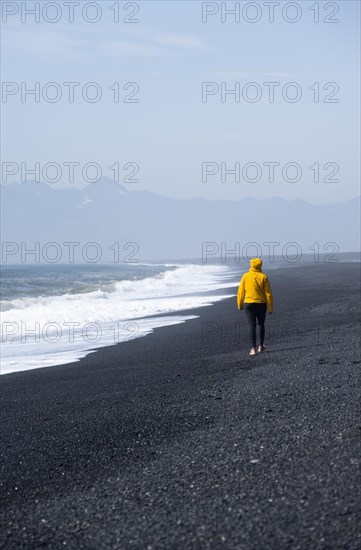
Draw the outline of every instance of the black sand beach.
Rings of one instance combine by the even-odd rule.
[[[266,353],[249,359],[245,314],[237,311],[235,298],[187,313],[200,317],[180,325],[158,329],[146,337],[100,350],[73,364],[1,376],[2,516],[1,538],[4,549],[40,548],[133,549],[293,549],[355,549],[360,547],[360,444],[361,424],[359,407],[360,351],[360,263],[330,263],[270,271],[275,303],[274,316],[267,316]]]

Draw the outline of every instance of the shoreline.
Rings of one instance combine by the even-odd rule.
[[[186,309],[203,306],[229,296],[230,280],[233,276],[233,270],[223,266],[197,266],[190,263],[183,266],[172,266],[171,270],[163,266],[164,270],[156,275],[146,274],[140,279],[129,279],[120,271],[119,275],[114,274],[113,289],[109,291],[99,288],[87,293],[64,294],[49,296],[29,296],[30,307],[15,298],[11,308],[6,309],[2,315],[2,355],[0,372],[2,376],[13,373],[74,363],[96,350],[145,336],[155,328],[179,323],[187,320],[181,313]],[[121,287],[123,284],[127,287],[124,293]],[[151,284],[155,290],[153,297]],[[104,296],[96,296],[97,292]],[[86,269],[83,274],[87,277]]]
[[[2,375],[1,403],[5,423],[1,424],[2,450],[2,539],[6,548],[91,548],[216,549],[295,548],[299,549],[348,548],[356,550],[360,543],[358,493],[360,442],[358,425],[360,368],[359,317],[360,264],[353,263],[274,271],[269,274],[275,299],[274,315],[266,320],[266,352],[250,359],[245,316],[236,309],[235,297],[199,309],[200,316],[185,323],[156,330],[146,337],[101,349],[73,364]]]
[[[224,301],[236,297],[239,281],[246,269],[232,266],[227,266],[225,263],[224,267],[228,267],[229,270],[224,279],[222,284],[229,280],[234,281],[234,286],[228,286],[224,288],[202,292],[200,296],[205,297],[209,296],[209,303],[205,305],[192,308],[158,313],[132,318],[112,322],[113,332],[113,342],[109,342],[109,334],[103,343],[94,342],[94,347],[86,343],[83,348],[76,350],[62,351],[61,354],[65,358],[67,354],[70,356],[68,360],[55,360],[59,350],[49,355],[48,364],[37,366],[28,366],[20,370],[12,370],[9,372],[1,372],[6,366],[0,369],[0,378],[18,373],[72,365],[76,365],[89,355],[110,347],[116,346],[120,344],[123,345],[129,341],[137,340],[150,335],[157,329],[163,329],[168,326],[172,326],[188,322],[194,318],[199,318],[203,309],[214,306],[219,301]],[[278,265],[266,264],[265,270],[272,274],[284,269],[296,269],[310,267],[316,264],[308,263],[306,259],[305,263],[298,264]],[[124,340],[115,341],[115,324],[118,328],[118,338],[120,326],[123,330],[127,325],[130,328],[136,327],[136,331],[140,335],[132,337],[133,330],[128,334],[123,335]],[[228,297],[224,297],[219,300],[212,301],[213,297],[234,292]],[[103,328],[99,326],[100,330],[112,330],[105,325]],[[166,321],[165,324],[157,323],[157,319]],[[157,324],[152,327],[152,320]],[[355,261],[350,262],[351,263],[360,263]],[[41,357],[47,357],[47,354]]]

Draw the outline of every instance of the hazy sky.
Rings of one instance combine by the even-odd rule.
[[[86,1],[74,6],[74,22],[69,22],[69,5],[57,1],[58,11],[48,2],[39,2],[40,9],[49,4],[46,13],[40,12],[40,22],[34,22],[34,15],[26,14],[21,2],[3,2],[2,77],[7,94],[2,99],[2,147],[3,177],[19,164],[19,172],[7,177],[7,181],[21,181],[20,164],[26,169],[38,162],[41,170],[49,163],[58,163],[61,179],[53,186],[85,186],[82,172],[86,163],[98,163],[103,175],[113,178],[115,174],[109,167],[119,162],[120,179],[131,174],[134,163],[139,166],[138,183],[124,183],[128,189],[144,189],[177,198],[199,197],[236,200],[246,196],[262,198],[277,196],[289,199],[300,197],[315,204],[350,199],[359,194],[360,137],[359,132],[359,43],[360,5],[358,1],[324,2],[203,2],[184,1],[97,2],[93,7]],[[30,95],[21,98],[21,89],[35,89],[36,83],[40,90],[39,103]],[[221,91],[239,86],[239,102],[230,94],[222,96]],[[234,15],[223,13],[221,3],[227,8],[239,7],[239,23]],[[69,183],[69,162],[74,162],[75,184]],[[69,82],[80,83],[74,86],[74,101],[69,103]],[[207,89],[215,93],[202,97],[203,82],[211,83]],[[235,168],[240,181],[223,170]],[[48,181],[56,174],[51,165],[47,171]],[[274,23],[270,22],[270,4],[274,4]],[[274,85],[274,103],[269,102],[270,90]],[[99,92],[103,95],[98,102],[89,102]],[[119,10],[120,22],[114,22],[116,6]],[[91,179],[96,172],[90,167],[86,174]],[[139,102],[123,103],[126,96]],[[34,8],[35,2],[26,2],[28,9]],[[297,93],[303,93],[298,102],[293,100]],[[118,90],[120,102],[113,101]],[[140,21],[124,23],[124,18]],[[327,24],[323,19],[340,21]],[[51,102],[57,93],[60,100]],[[274,168],[274,182],[270,176]]]

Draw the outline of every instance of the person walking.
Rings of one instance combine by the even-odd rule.
[[[237,295],[237,302],[239,311],[245,309],[248,321],[250,338],[252,347],[249,353],[250,356],[255,356],[257,352],[264,352],[265,323],[266,313],[272,314],[273,310],[273,300],[271,286],[268,277],[262,271],[262,260],[259,258],[254,258],[250,260],[250,267],[249,271],[245,273],[241,279]],[[258,321],[259,329],[259,346],[257,351],[256,342],[256,320]]]

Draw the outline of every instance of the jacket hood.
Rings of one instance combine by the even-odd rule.
[[[262,272],[262,260],[259,258],[254,258],[250,260],[250,270]]]

